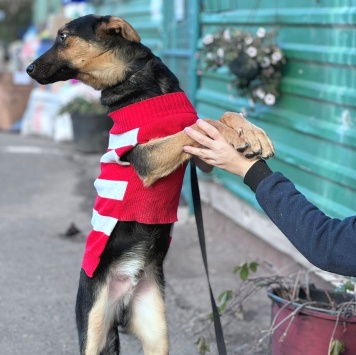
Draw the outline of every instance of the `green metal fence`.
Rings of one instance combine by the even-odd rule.
[[[196,59],[195,55],[197,42],[199,33],[198,18],[198,1],[180,0],[182,1],[166,1],[163,5],[163,42],[162,59],[175,74],[179,79],[181,87],[185,91],[192,102],[194,102],[197,85],[196,66]]]
[[[33,23],[38,26],[43,28],[46,24],[48,19],[48,15],[51,14],[55,14],[59,13],[61,6],[61,1],[59,0],[34,0],[33,3]]]
[[[179,1],[165,1],[163,5],[163,42],[162,59],[167,66],[173,71],[180,81],[180,86],[185,92],[193,104],[194,103],[198,80],[196,73],[196,46],[199,35],[199,25],[198,21],[199,11],[199,5],[198,1],[183,0]],[[182,192],[185,199],[192,209],[189,168],[187,169]]]
[[[263,1],[259,0],[215,1],[203,1],[204,5],[200,19],[204,34],[210,33],[217,28],[233,26],[248,31],[256,31],[260,26],[269,29],[278,27],[279,31],[278,42],[288,58],[282,82],[282,95],[275,106],[259,108],[248,116],[252,121],[266,130],[272,138],[276,146],[277,156],[270,162],[273,169],[280,170],[293,180],[299,189],[328,214],[338,217],[344,217],[355,213],[356,209],[356,7],[355,1],[319,0],[303,0],[295,1],[285,0]],[[228,74],[207,73],[202,76],[196,99],[199,116],[217,118],[225,111],[240,111],[249,104],[245,98],[237,97],[232,98],[228,88],[231,78]],[[239,196],[257,207],[253,196],[238,178],[219,170],[214,170],[215,177],[225,186]]]

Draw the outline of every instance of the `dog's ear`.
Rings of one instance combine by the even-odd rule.
[[[118,35],[128,40],[136,42],[140,42],[140,37],[131,25],[121,18],[119,17],[110,17],[109,22],[102,22],[97,29],[97,34],[104,37],[107,36]]]

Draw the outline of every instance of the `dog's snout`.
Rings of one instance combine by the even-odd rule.
[[[33,64],[32,64],[28,65],[28,67],[26,68],[26,72],[29,74],[33,73],[34,69],[35,69],[35,65]]]

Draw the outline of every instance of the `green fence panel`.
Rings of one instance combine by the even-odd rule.
[[[45,26],[48,20],[48,15],[51,14],[58,14],[61,8],[61,0],[36,0],[34,1],[33,2],[33,23],[38,26],[41,27]]]
[[[180,86],[185,92],[193,104],[194,102],[197,85],[196,64],[196,46],[199,34],[198,17],[199,13],[198,2],[190,0],[180,0],[176,1],[165,1],[163,5],[163,41],[162,60],[175,74],[179,78]],[[185,199],[192,208],[189,169],[187,169],[182,192]]]
[[[182,0],[178,1],[165,1],[163,5],[163,44],[162,59],[175,74],[179,79],[181,88],[184,90],[192,102],[194,101],[197,84],[196,65],[196,60],[195,55],[196,49],[196,45],[198,38],[198,2],[189,0]]]
[[[281,171],[295,182],[299,190],[306,194],[308,198],[327,213],[333,216],[342,218],[355,213],[356,207],[356,2],[352,0],[348,1],[326,0],[321,1],[303,0],[296,1],[284,0],[263,1],[259,0],[219,1],[204,1],[200,19],[203,34],[211,33],[218,28],[232,27],[255,32],[260,26],[267,29],[278,28],[278,43],[285,53],[288,61],[285,67],[282,83],[282,94],[274,107],[259,107],[249,114],[249,119],[267,131],[275,143],[277,156],[270,163],[273,169]],[[226,111],[240,111],[248,106],[248,99],[231,95],[229,88],[232,76],[228,74],[207,72],[202,75],[196,95],[196,106],[200,117],[217,118]],[[215,168],[214,177],[235,194],[257,208],[253,194],[241,183],[240,179]]]

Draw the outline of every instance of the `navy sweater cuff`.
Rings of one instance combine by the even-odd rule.
[[[273,173],[272,171],[264,160],[259,160],[249,169],[244,178],[244,183],[250,187],[253,192],[256,192],[258,186],[261,181],[268,176],[269,176]]]

